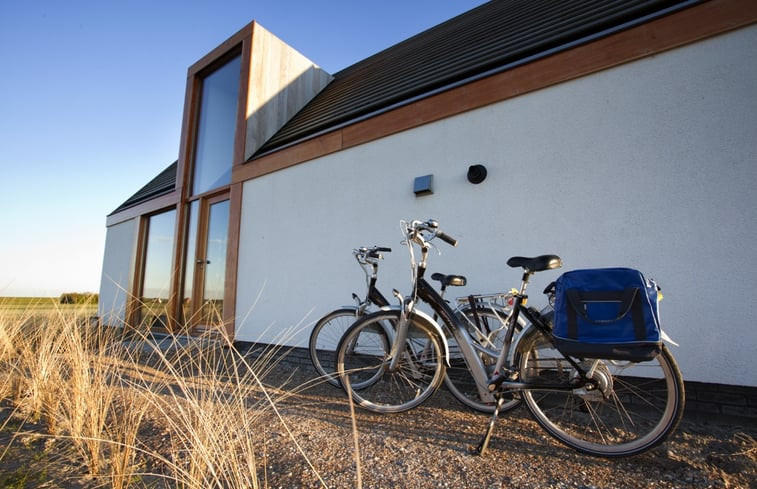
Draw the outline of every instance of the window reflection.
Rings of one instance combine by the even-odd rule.
[[[182,315],[182,320],[185,324],[189,323],[192,312],[192,305],[194,281],[195,263],[197,258],[196,253],[196,242],[198,229],[199,207],[199,201],[195,201],[190,204],[189,211],[189,221],[186,244],[186,250],[184,272],[184,287],[181,313]]]
[[[225,200],[211,205],[208,224],[205,272],[203,294],[203,303],[202,322],[206,325],[217,325],[222,324],[223,312],[223,304],[225,285],[226,255],[228,235],[229,201]]]
[[[238,56],[203,79],[195,150],[194,165],[193,194],[197,195],[230,183],[236,122],[241,63],[241,56]]]
[[[170,211],[151,216],[148,221],[144,267],[140,302],[138,310],[137,324],[149,327],[167,327],[167,309],[170,296],[171,277],[173,268],[173,260],[175,233],[176,210]]]

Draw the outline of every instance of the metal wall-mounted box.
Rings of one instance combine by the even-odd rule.
[[[414,181],[414,185],[413,190],[416,196],[419,196],[433,194],[433,175],[429,174],[424,176],[416,177]]]

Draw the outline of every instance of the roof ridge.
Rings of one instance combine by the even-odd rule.
[[[113,211],[110,215],[112,215],[151,199],[175,190],[176,182],[176,177],[178,165],[178,159],[167,167]]]

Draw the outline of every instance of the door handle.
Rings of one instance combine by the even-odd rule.
[[[199,265],[209,264],[211,263],[210,260],[199,259],[195,262]]]

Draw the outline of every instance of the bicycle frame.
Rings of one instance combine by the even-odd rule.
[[[425,240],[421,240],[421,259],[414,271],[414,292],[412,298],[405,299],[395,289],[394,294],[402,302],[402,313],[400,322],[397,326],[390,354],[391,359],[388,368],[390,372],[396,370],[400,357],[400,348],[407,339],[408,321],[410,314],[420,312],[415,309],[416,297],[428,304],[449,328],[458,344],[462,354],[466,358],[472,375],[476,383],[481,399],[490,402],[495,402],[493,394],[487,390],[488,380],[486,370],[480,357],[474,349],[474,342],[467,330],[456,317],[455,311],[447,304],[439,293],[424,278],[426,268],[429,245]],[[432,320],[435,324],[445,351],[445,361],[449,366],[449,347],[446,336],[436,322]],[[412,247],[412,242],[409,238],[407,246]]]
[[[546,390],[571,390],[586,380],[591,381],[592,373],[596,363],[587,371],[583,368],[573,359],[567,356],[561,355],[561,359],[567,361],[580,374],[573,383],[567,382],[555,383],[533,382],[525,382],[514,380],[518,377],[517,364],[508,363],[511,349],[514,330],[513,325],[519,321],[522,313],[530,327],[535,329],[554,346],[554,342],[551,328],[543,319],[543,315],[534,309],[525,306],[529,297],[525,294],[530,278],[531,272],[526,271],[523,275],[520,291],[514,295],[514,301],[510,316],[507,319],[507,331],[504,344],[499,354],[494,371],[495,375],[488,381],[488,390],[493,391],[500,387],[506,390],[539,389]],[[529,330],[524,330],[519,340],[530,335]],[[515,348],[517,352],[517,342]]]
[[[474,342],[464,325],[460,323],[454,310],[446,303],[438,292],[420,274],[417,282],[416,291],[418,297],[430,306],[441,320],[446,324],[456,340],[462,354],[466,359],[471,373],[476,383],[481,399],[490,402],[495,402],[494,395],[485,388],[489,382],[485,367],[474,346]],[[445,346],[448,350],[446,336],[442,335]]]
[[[501,328],[497,328],[496,348],[487,348],[472,338],[479,333],[465,326],[473,323],[468,315],[452,308],[424,278],[431,239],[438,237],[452,245],[457,242],[440,231],[436,221],[401,222],[411,257],[413,295],[404,298],[396,289],[393,293],[401,302],[391,310],[400,312],[378,316],[355,326],[350,339],[379,325],[386,331],[390,346],[389,358],[381,350],[374,368],[382,382],[385,374],[413,375],[414,364],[423,365],[428,350],[439,354],[433,360],[434,379],[415,389],[417,402],[400,394],[396,403],[397,409],[409,409],[424,401],[438,385],[443,368],[438,357],[444,355],[446,364],[450,366],[448,336],[454,337],[458,353],[464,358],[468,371],[463,378],[467,395],[478,395],[481,401],[494,400],[494,411],[484,436],[474,452],[483,454],[492,435],[497,417],[513,401],[523,400],[539,425],[559,441],[583,453],[611,458],[634,455],[658,445],[675,429],[683,413],[683,379],[672,355],[665,348],[649,363],[650,383],[639,383],[623,372],[637,363],[633,360],[623,361],[593,357],[575,358],[561,353],[555,342],[548,313],[528,306],[526,291],[533,273],[560,268],[563,262],[557,254],[532,257],[513,256],[507,262],[508,266],[524,270],[520,289],[505,296],[511,306]],[[435,314],[434,320],[415,308],[420,300],[430,305]],[[482,329],[476,311],[480,307],[471,295],[470,304],[476,329]],[[360,401],[376,408],[383,402],[379,391],[373,400],[363,396]],[[419,329],[418,339],[409,337],[410,326]],[[416,244],[421,249],[420,260],[416,263]],[[340,375],[347,373],[340,363]],[[444,351],[439,351],[439,342],[444,344]],[[454,361],[454,368],[459,368],[460,361]],[[527,325],[523,331],[518,331],[521,324]],[[398,382],[391,376],[386,382]],[[471,377],[477,387],[469,384]],[[551,294],[549,286],[544,293]],[[387,409],[380,412],[398,412]]]
[[[396,370],[400,357],[400,348],[407,339],[408,321],[410,313],[417,313],[415,307],[418,298],[428,304],[452,333],[475,381],[481,399],[492,402],[496,400],[495,390],[500,387],[510,391],[528,389],[572,390],[583,380],[591,380],[591,368],[588,373],[571,358],[565,358],[580,374],[575,383],[518,382],[518,365],[508,361],[512,356],[515,325],[522,322],[520,318],[521,312],[530,325],[552,342],[551,328],[543,321],[539,313],[524,307],[528,297],[525,293],[532,273],[527,271],[523,275],[520,289],[514,296],[514,302],[509,316],[505,319],[506,331],[503,345],[499,352],[481,347],[476,348],[474,341],[451,307],[447,304],[438,292],[424,278],[430,244],[419,233],[407,239],[408,247],[412,249],[413,243],[419,244],[421,252],[421,259],[414,268],[414,288],[412,297],[405,299],[396,289],[393,294],[400,299],[402,304],[402,313],[400,322],[396,328],[390,356],[389,372]],[[482,360],[477,351],[481,351],[485,354],[497,358],[493,377],[489,378]],[[440,336],[448,355],[449,349],[446,338],[439,327]],[[524,331],[519,339],[526,336]]]
[[[358,304],[356,313],[358,316],[362,315],[367,307],[374,304],[380,308],[389,305],[389,302],[376,287],[378,272],[378,262],[380,255],[375,256],[365,255],[368,249],[361,248],[353,251],[354,256],[365,273],[367,285],[367,290],[365,298],[361,300],[358,295],[353,293],[353,297]],[[377,251],[389,252],[392,249],[386,248],[373,247]]]
[[[363,301],[359,307],[365,308],[369,302],[376,305],[378,308],[389,306],[390,304],[388,300],[381,293],[375,286],[375,278],[369,286],[369,290],[367,296],[369,301]]]

